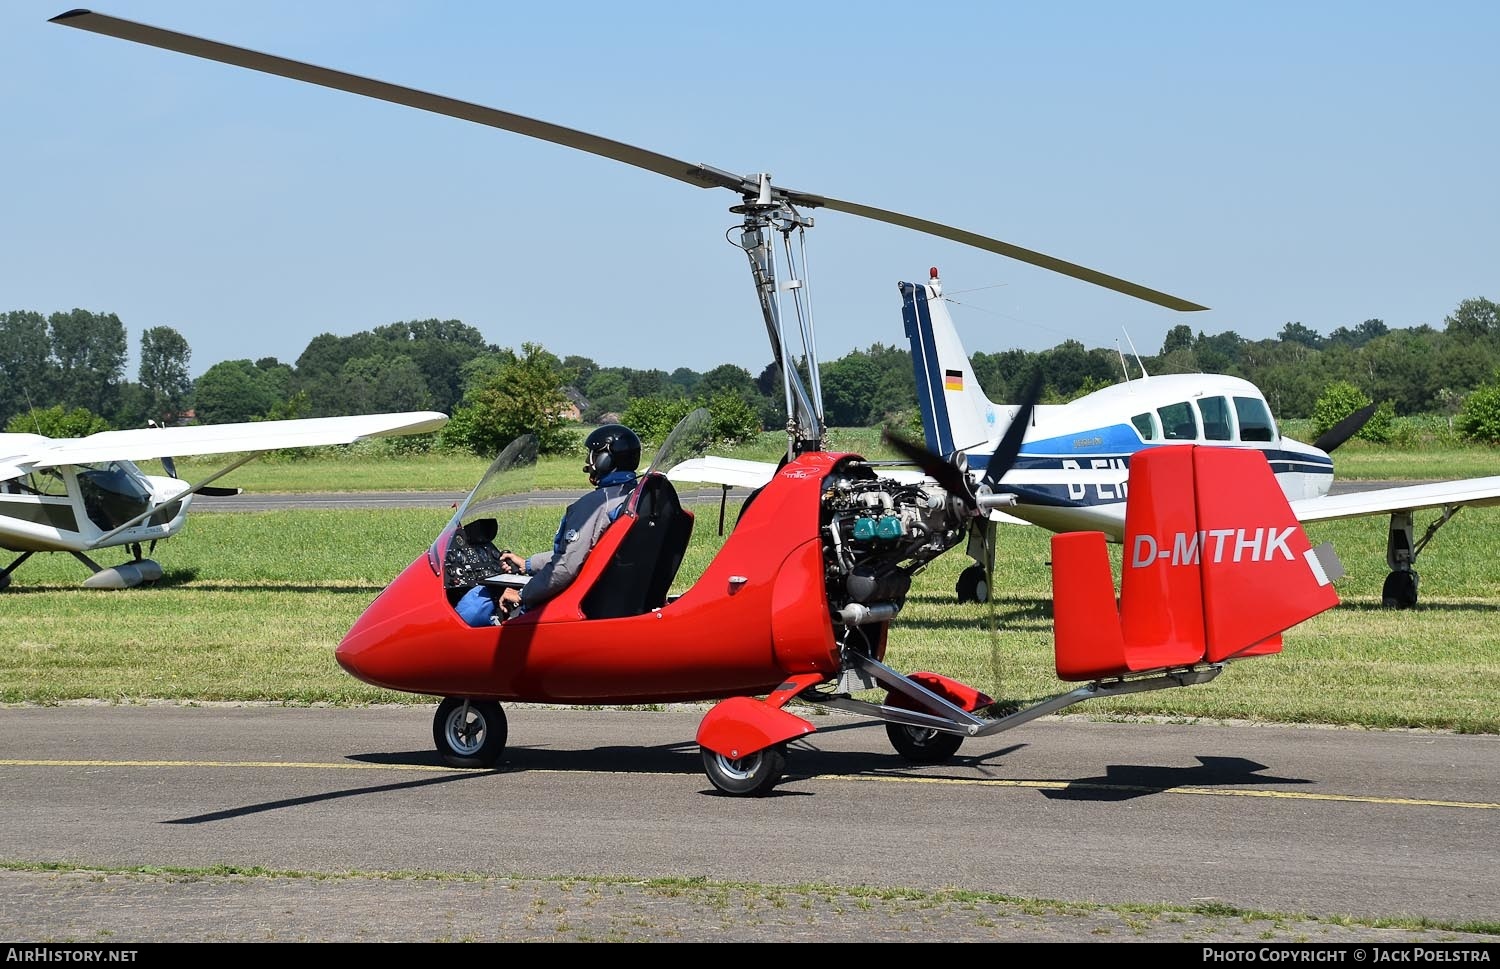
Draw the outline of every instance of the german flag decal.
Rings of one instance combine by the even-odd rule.
[[[945,370],[945,389],[949,391],[962,391],[964,386],[962,371],[956,370]]]

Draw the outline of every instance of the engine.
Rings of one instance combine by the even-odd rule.
[[[825,481],[821,501],[825,579],[830,606],[838,620],[848,625],[885,621],[895,615],[905,600],[913,575],[929,562],[965,538],[967,521],[961,502],[930,481],[915,483],[877,476],[874,469],[862,461],[851,460],[838,465]]]

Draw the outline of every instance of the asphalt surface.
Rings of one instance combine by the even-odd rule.
[[[1412,919],[1455,925],[1500,923],[1500,737],[1231,724],[1095,723],[1080,717],[1045,718],[990,737],[970,739],[949,764],[915,768],[894,755],[880,725],[842,714],[811,714],[819,729],[792,747],[786,779],[765,799],[720,796],[704,775],[694,735],[705,708],[629,709],[509,705],[509,747],[497,771],[445,769],[431,747],[431,705],[354,708],[87,704],[0,709],[0,844],[0,937],[21,941],[1028,941],[1500,943],[1500,935],[1415,928]]]

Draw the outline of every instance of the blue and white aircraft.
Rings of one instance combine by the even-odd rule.
[[[1385,605],[1405,608],[1417,603],[1416,558],[1436,531],[1463,506],[1500,504],[1500,476],[1330,494],[1335,474],[1330,453],[1369,419],[1366,410],[1308,445],[1281,435],[1262,393],[1251,382],[1223,374],[1175,374],[1139,377],[1099,390],[1064,405],[1036,405],[1018,460],[990,491],[1013,496],[1015,504],[990,516],[989,531],[999,521],[1033,523],[1054,532],[1101,531],[1114,543],[1123,540],[1129,458],[1146,448],[1186,444],[1249,448],[1263,452],[1301,523],[1388,513],[1387,579],[1382,593]],[[983,476],[986,463],[1019,407],[996,404],[983,393],[947,309],[936,268],[926,284],[901,283],[904,321],[912,355],[918,401],[928,448],[949,460],[961,460],[975,480]],[[985,553],[994,554],[988,535],[968,546],[976,562],[959,579],[960,599],[987,599]],[[1440,516],[1416,539],[1415,511],[1440,508]]]
[[[928,451],[963,467],[989,512],[977,520],[966,549],[976,563],[963,571],[956,587],[960,601],[986,601],[994,553],[996,524],[1033,524],[1055,532],[1102,531],[1111,542],[1123,541],[1130,457],[1146,448],[1190,444],[1256,449],[1263,453],[1301,523],[1371,515],[1388,515],[1387,575],[1382,594],[1384,605],[1406,609],[1417,602],[1416,559],[1436,532],[1463,506],[1500,504],[1500,476],[1330,494],[1335,472],[1330,452],[1359,430],[1374,408],[1367,408],[1308,444],[1281,435],[1263,394],[1251,382],[1223,374],[1144,375],[1094,392],[1063,405],[1035,405],[1018,458],[998,482],[982,482],[988,462],[1021,406],[993,403],[982,390],[943,299],[936,269],[927,283],[900,283],[904,317]],[[771,478],[775,464],[705,456],[669,470],[674,480],[718,483],[727,487],[757,488]],[[1438,517],[1417,537],[1415,512],[1438,508]]]

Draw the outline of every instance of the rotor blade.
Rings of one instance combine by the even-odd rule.
[[[51,18],[50,22],[365,96],[514,132],[615,160],[701,187],[755,188],[755,181],[587,133],[516,114],[347,73],[80,9]]]
[[[1347,416],[1322,434],[1313,442],[1313,446],[1326,453],[1330,453],[1360,431],[1375,413],[1379,405],[1374,402]]]
[[[787,191],[788,198],[806,205],[821,205],[833,210],[915,230],[995,253],[1177,311],[1202,311],[1208,307],[1167,294],[1085,267],[969,231],[892,211],[831,198]]]
[[[976,507],[973,494],[966,475],[955,463],[949,461],[888,429],[882,435],[886,443],[909,459],[948,492],[963,499],[970,508]]]
[[[702,164],[695,164],[610,139],[501,110],[230,45],[81,9],[51,18],[51,22],[410,107],[513,132],[614,160],[700,187],[722,187],[748,197],[768,190],[770,199],[806,207],[823,207],[876,221],[907,228],[988,251],[1175,310],[1196,311],[1206,307],[1101,272],[979,234],[898,212],[760,183],[759,177],[743,176]]]
[[[1023,403],[1007,428],[999,444],[990,459],[985,473],[980,484],[993,488],[1016,461],[1029,426],[1034,408],[1041,395],[1043,384],[1041,371],[1035,370],[1023,392]]]

